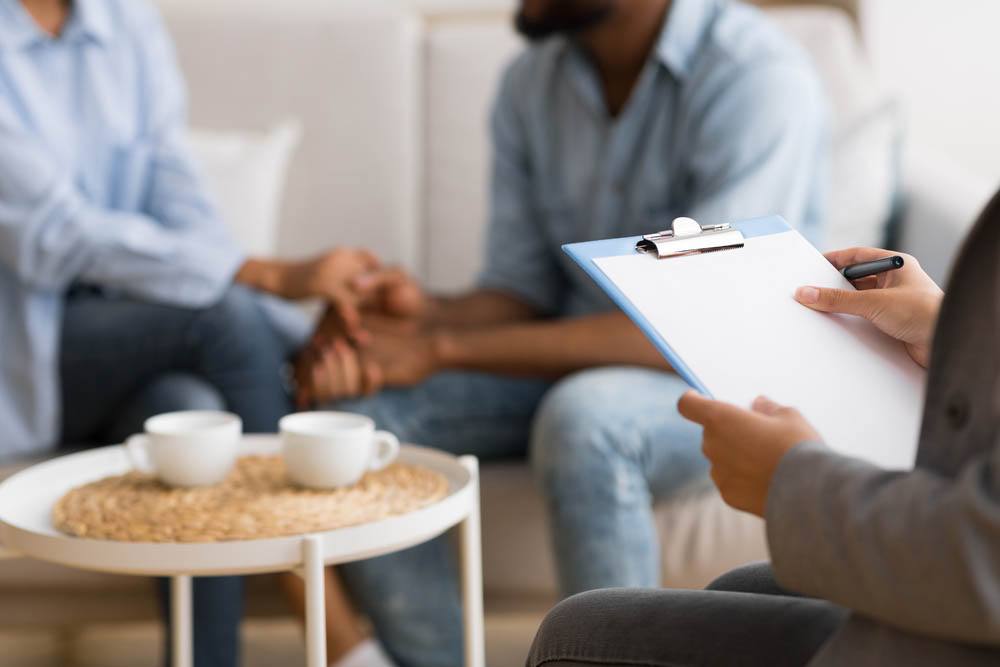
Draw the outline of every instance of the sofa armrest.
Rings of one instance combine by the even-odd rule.
[[[904,161],[902,214],[897,243],[898,249],[916,257],[930,276],[943,286],[948,276],[952,262],[967,232],[997,186],[987,179],[966,169],[927,149],[914,148],[909,151]]]

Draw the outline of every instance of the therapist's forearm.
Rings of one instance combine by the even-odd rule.
[[[610,365],[631,365],[670,370],[669,364],[631,321],[620,312],[578,318],[521,323],[481,329],[441,331],[437,336],[438,368],[470,370],[549,379],[555,379],[585,368]]]

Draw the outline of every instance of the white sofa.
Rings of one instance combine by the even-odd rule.
[[[222,209],[236,212],[250,200],[261,211],[274,207],[279,189],[282,157],[300,129],[302,139],[290,160],[276,231],[235,227],[255,248],[299,256],[333,244],[365,245],[412,270],[433,289],[451,291],[470,286],[479,265],[486,209],[486,112],[502,65],[518,48],[506,6],[423,10],[396,3],[267,2],[263,0],[159,0],[175,39],[191,92],[193,126],[201,130],[262,132],[287,118],[296,119],[296,130],[258,139],[258,148],[278,136],[285,137],[261,154],[225,150],[226,138],[200,132],[194,139],[204,153],[220,155],[218,164],[206,166],[222,182],[252,158],[264,161],[261,178],[270,183],[230,194]],[[900,117],[892,101],[874,86],[854,24],[845,13],[828,7],[806,6],[768,11],[808,48],[832,96],[836,113],[832,246],[879,243],[883,232],[879,224],[899,210],[899,247],[917,255],[941,279],[964,229],[991,188],[910,148],[899,162]],[[488,609],[514,604],[542,609],[556,598],[543,507],[526,465],[505,463],[483,466],[484,559]],[[57,624],[153,615],[149,588],[133,579],[78,573],[25,560],[0,563],[0,627]],[[661,529],[664,585],[698,588],[728,568],[767,556],[761,521],[726,508],[715,493],[706,490],[659,504],[655,513]],[[265,594],[251,608],[271,614],[281,607]],[[86,593],[101,596],[101,604],[59,602]]]

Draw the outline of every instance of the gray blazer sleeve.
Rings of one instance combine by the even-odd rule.
[[[1000,646],[1000,442],[987,454],[969,460],[953,480],[922,469],[893,473],[835,453],[819,443],[804,443],[785,455],[774,476],[766,504],[767,534],[777,582],[791,590],[826,599],[902,630],[953,640]]]

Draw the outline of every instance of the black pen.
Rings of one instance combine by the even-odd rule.
[[[843,268],[841,272],[845,278],[851,281],[889,271],[898,269],[903,267],[904,261],[903,257],[897,255],[876,260],[852,265]]]

